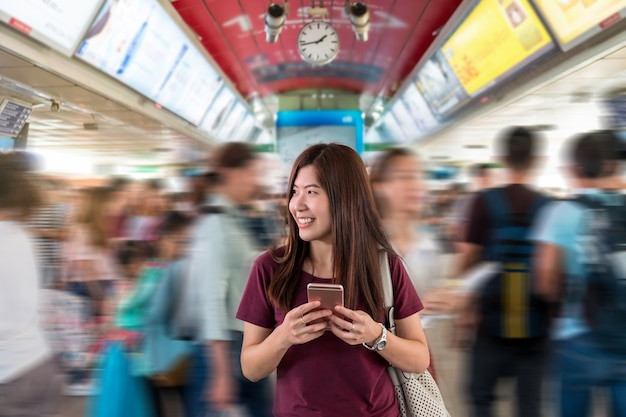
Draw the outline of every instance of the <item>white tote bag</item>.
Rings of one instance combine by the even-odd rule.
[[[420,374],[406,372],[389,365],[387,371],[392,381],[398,400],[402,417],[450,417],[439,389],[433,377],[427,370]],[[388,256],[386,252],[382,252],[380,256],[380,267],[384,293],[387,316],[387,325],[389,331],[395,334],[393,285],[391,280]]]

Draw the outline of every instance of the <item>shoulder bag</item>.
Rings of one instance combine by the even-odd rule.
[[[420,374],[406,372],[389,364],[387,371],[394,386],[402,417],[450,417],[436,382],[428,370]],[[380,270],[382,279],[387,319],[387,330],[396,335],[394,315],[394,298],[388,256],[386,252],[382,252],[380,256]]]

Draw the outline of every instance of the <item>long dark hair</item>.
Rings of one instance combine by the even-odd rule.
[[[16,220],[26,220],[42,203],[42,198],[40,190],[35,184],[29,171],[30,155],[23,152],[0,153],[0,211],[5,211],[14,214]]]
[[[366,310],[375,320],[381,319],[384,306],[378,254],[380,250],[394,253],[385,234],[376,209],[365,166],[359,155],[348,146],[337,144],[318,144],[308,148],[297,158],[292,169],[287,190],[292,190],[300,169],[307,166],[314,166],[320,185],[328,195],[332,220],[334,282],[344,285],[346,307],[355,309],[360,298],[365,302]],[[289,232],[284,253],[274,251],[273,256],[279,264],[276,274],[269,287],[270,298],[285,311],[290,310],[305,259],[309,256],[310,244],[300,239],[297,225],[292,216],[287,215]],[[288,199],[292,199],[290,191]]]

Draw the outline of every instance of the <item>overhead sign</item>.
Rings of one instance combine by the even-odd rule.
[[[219,74],[157,0],[133,0],[119,1],[107,0],[76,52],[76,56],[116,79],[196,126],[200,124],[221,85]]]
[[[577,45],[623,18],[626,12],[626,0],[532,0],[548,24],[562,49],[567,50]]]
[[[13,99],[4,98],[0,104],[0,135],[14,137],[19,134],[32,110],[30,105]]]
[[[43,43],[68,56],[72,55],[85,32],[102,4],[103,0],[51,0],[47,1],[37,0],[5,0],[0,2],[0,20],[17,30]]]
[[[427,61],[417,74],[416,81],[416,86],[437,119],[442,120],[466,103],[470,98],[464,89],[460,81],[443,54],[440,49]]]
[[[553,44],[549,34],[527,0],[481,0],[444,44],[441,51],[468,95],[473,96],[492,84],[512,69],[523,66],[529,60],[544,52],[549,51]]]

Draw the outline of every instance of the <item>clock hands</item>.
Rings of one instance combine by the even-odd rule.
[[[316,41],[309,42],[305,43],[301,43],[301,46],[304,46],[312,44],[317,44],[323,41],[328,35],[324,35],[323,37]]]

